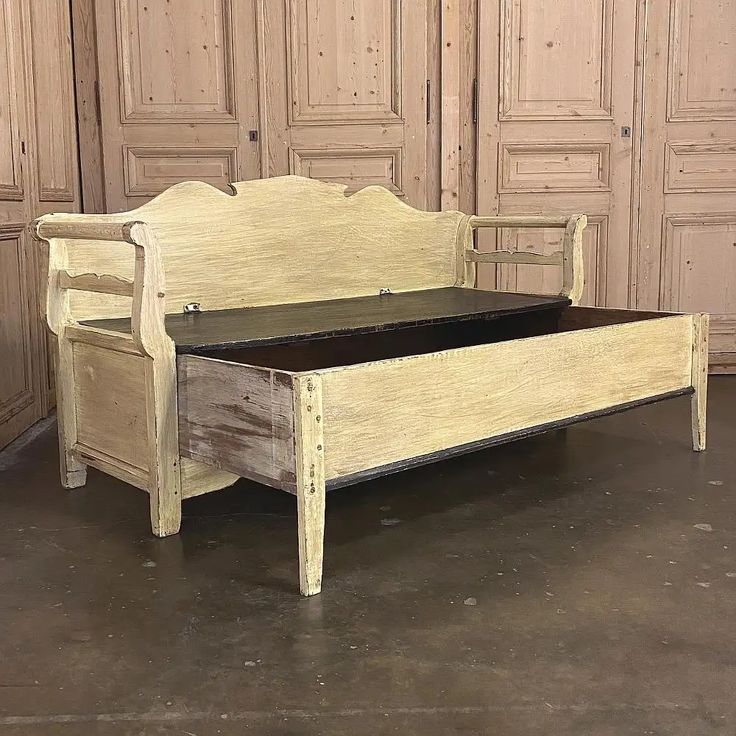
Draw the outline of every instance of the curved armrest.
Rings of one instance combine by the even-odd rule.
[[[475,216],[469,218],[470,228],[492,227],[497,228],[564,228],[562,250],[551,254],[544,254],[501,250],[482,253],[473,248],[466,250],[464,260],[476,263],[499,263],[545,265],[561,265],[563,270],[563,284],[559,295],[569,297],[573,304],[577,304],[581,298],[584,285],[584,267],[582,253],[582,233],[587,224],[587,217],[583,215],[561,216]]]
[[[162,346],[169,347],[170,339],[166,334],[164,324],[165,304],[164,275],[159,248],[154,234],[145,222],[137,221],[117,223],[89,220],[56,219],[59,215],[43,216],[34,222],[31,229],[35,239],[49,242],[48,285],[46,299],[46,319],[51,331],[58,335],[67,326],[77,324],[69,308],[68,290],[76,290],[132,297],[131,330],[133,342],[142,353],[152,357]],[[68,248],[75,240],[125,242],[135,247],[134,279],[130,279],[115,275],[90,273],[72,274],[68,271]]]

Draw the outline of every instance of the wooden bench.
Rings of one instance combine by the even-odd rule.
[[[382,187],[368,187],[346,198],[343,187],[293,176],[233,184],[233,195],[197,182],[180,183],[133,212],[103,215],[51,214],[36,220],[33,232],[50,246],[46,319],[57,340],[56,376],[62,484],[68,489],[84,485],[89,465],[149,492],[153,533],[162,537],[179,531],[183,499],[229,486],[242,476],[297,495],[301,592],[308,596],[321,590],[326,489],[665,398],[693,392],[693,449],[704,450],[708,317],[577,307],[582,290],[582,234],[586,217],[477,217],[455,212],[429,213],[412,209]],[[562,269],[562,294],[550,298],[474,290],[477,262],[556,264]],[[474,228],[557,227],[563,231],[563,248],[553,255],[475,250]]]

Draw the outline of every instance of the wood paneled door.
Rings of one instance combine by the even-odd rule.
[[[628,295],[630,204],[632,181],[632,142],[636,6],[627,0],[479,0],[477,210],[479,214],[586,213],[589,224],[585,234],[586,286],[582,303],[626,306]],[[557,292],[562,276],[549,269],[532,266],[501,266],[497,272],[479,270],[479,284],[527,292]],[[479,246],[484,249],[560,250],[559,232],[506,229],[496,243],[495,236],[485,232]]]
[[[736,373],[736,3],[719,0],[676,0],[649,3],[644,64],[644,117],[637,273],[633,285],[637,306],[677,311],[707,311],[712,314],[710,324],[711,371]]]
[[[180,180],[199,179],[225,189],[230,181],[293,173],[347,184],[349,191],[379,183],[418,207],[438,207],[438,126],[429,124],[428,81],[436,71],[437,49],[429,37],[439,35],[438,22],[429,27],[430,15],[439,13],[436,0],[114,0],[79,0],[74,20],[82,146],[83,169],[86,210],[116,211],[136,206]],[[88,111],[99,104],[100,125]],[[88,63],[89,56],[98,58],[96,68]]]
[[[74,26],[94,28],[77,45],[77,58],[96,52],[98,81],[86,67],[77,82],[82,105],[97,92],[101,122],[102,182],[85,184],[85,195],[99,209],[118,211],[135,207],[179,181],[198,179],[227,190],[229,182],[259,176],[258,117],[254,0],[94,0],[94,5],[83,0],[87,13],[77,12]],[[85,210],[92,209],[85,200]]]
[[[0,447],[7,444],[47,412],[50,392],[45,333],[40,318],[41,277],[45,270],[44,255],[30,238],[27,228],[28,221],[43,213],[78,209],[79,200],[71,51],[69,5],[67,0],[4,0],[0,5]]]
[[[347,184],[349,192],[374,183],[384,186],[417,208],[437,208],[437,175],[429,169],[439,142],[431,136],[427,94],[435,60],[428,41],[431,1],[418,0],[287,0],[259,3],[259,34],[262,57],[264,144],[263,177],[291,173]],[[435,36],[439,33],[438,24],[433,21]]]

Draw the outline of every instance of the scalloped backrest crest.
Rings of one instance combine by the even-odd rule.
[[[166,313],[180,313],[186,303],[199,302],[203,310],[211,310],[378,294],[383,287],[395,292],[453,285],[457,281],[458,231],[463,215],[458,212],[424,212],[408,206],[383,187],[371,186],[345,197],[345,186],[294,176],[233,183],[235,194],[230,195],[201,182],[186,182],[175,185],[136,210],[108,215],[58,215],[53,218],[65,221],[101,220],[111,222],[143,221],[152,228],[160,244],[166,274]],[[69,242],[70,271],[105,273],[133,277],[133,249],[123,243]],[[129,315],[131,301],[121,297],[75,292],[71,296],[72,312],[78,319]]]

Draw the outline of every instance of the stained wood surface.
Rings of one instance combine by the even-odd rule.
[[[638,127],[632,115],[635,72],[636,2],[579,2],[575,0],[482,0],[478,5],[478,36],[477,211],[478,215],[557,214],[587,213],[590,220],[582,243],[587,278],[582,300],[585,304],[627,305],[629,261],[627,244],[629,239],[633,138],[621,136],[622,126]],[[554,269],[512,264],[479,266],[479,284],[491,288],[541,293],[559,290],[559,274]],[[510,226],[501,232],[485,231],[478,234],[479,251],[506,250],[554,252],[559,249],[563,233],[553,230],[537,231]],[[670,3],[661,3],[663,15],[669,12]],[[463,156],[473,148],[463,148]]]
[[[559,309],[570,303],[567,298],[515,294],[450,287],[412,292],[259,307],[187,314],[167,315],[165,320],[167,333],[173,339],[180,355],[210,349],[234,348],[272,344],[339,335],[383,331],[399,327],[416,326],[486,317],[498,317],[535,311]],[[108,330],[130,332],[130,320],[126,319],[93,320],[85,324]]]
[[[497,343],[320,371],[322,379],[326,476],[327,480],[498,435],[551,422],[691,386],[692,317],[686,315]]]
[[[290,492],[295,492],[296,476],[294,453],[294,409],[291,377],[286,373],[194,356],[180,356],[178,360],[179,446],[181,455]]]

